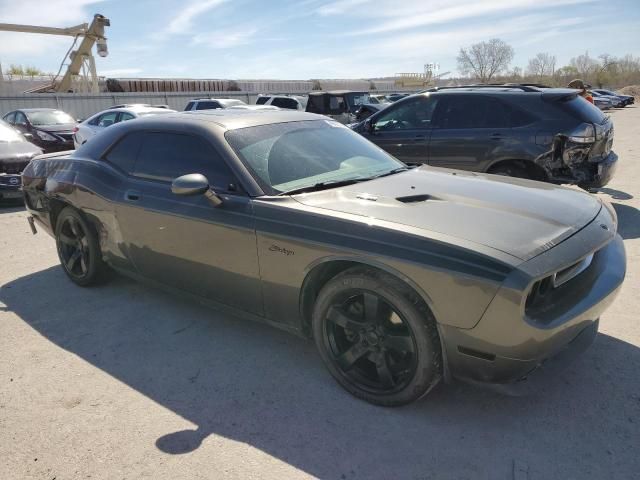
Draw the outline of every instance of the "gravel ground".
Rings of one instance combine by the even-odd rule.
[[[616,128],[615,148],[621,163],[613,184],[598,194],[615,204],[628,255],[628,276],[618,300],[603,317],[597,343],[559,376],[545,379],[539,393],[525,398],[506,397],[466,385],[440,386],[421,402],[399,409],[378,408],[356,400],[339,388],[322,366],[312,344],[275,329],[226,316],[119,277],[101,288],[83,289],[73,286],[59,269],[53,240],[44,233],[32,237],[22,207],[0,208],[0,479],[56,479],[299,478],[372,479],[376,478],[443,479],[628,479],[640,476],[640,326],[640,238],[640,106],[612,112]]]

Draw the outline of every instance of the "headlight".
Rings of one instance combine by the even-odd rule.
[[[36,134],[41,140],[46,141],[56,141],[59,139],[58,138],[46,132],[38,130],[35,131]]]

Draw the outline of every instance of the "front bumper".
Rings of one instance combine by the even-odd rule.
[[[0,174],[0,199],[15,199],[22,198],[23,194],[21,188],[21,175],[17,174]]]
[[[554,371],[592,344],[597,331],[599,318],[615,299],[618,293],[626,272],[626,258],[622,238],[617,234],[604,246],[598,249],[608,232],[603,227],[602,217],[598,217],[578,234],[528,262],[530,271],[544,275],[549,265],[558,264],[557,260],[571,255],[571,251],[582,251],[581,244],[590,242],[597,252],[590,267],[573,280],[567,283],[564,291],[559,290],[555,301],[547,306],[540,317],[529,315],[522,304],[522,289],[510,288],[509,281],[502,287],[477,325],[470,329],[461,329],[439,324],[446,360],[447,376],[475,383],[481,383],[508,390],[528,379],[537,371],[544,372],[543,366],[554,364]]]

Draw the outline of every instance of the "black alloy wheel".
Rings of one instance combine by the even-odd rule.
[[[395,392],[404,388],[414,375],[416,368],[416,346],[410,327],[387,301],[374,292],[364,291],[356,293],[342,301],[331,306],[326,313],[325,332],[331,358],[342,374],[365,390],[375,393]]]
[[[80,213],[70,207],[66,207],[59,215],[56,224],[56,242],[59,259],[64,270],[71,280],[82,286],[87,286],[96,283],[103,278],[106,266],[102,260],[96,234],[89,224]]]
[[[354,267],[334,277],[321,290],[316,300],[312,320],[315,343],[325,364],[335,379],[353,395],[375,404],[387,406],[395,406],[409,403],[421,397],[437,384],[441,376],[441,348],[435,320],[429,309],[413,290],[396,278],[383,272],[366,267]]]

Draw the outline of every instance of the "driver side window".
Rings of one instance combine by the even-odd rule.
[[[437,98],[432,98],[421,96],[408,100],[393,108],[388,109],[376,118],[373,128],[375,132],[384,131],[407,130],[418,129],[426,129],[430,127],[431,119],[437,102]]]

